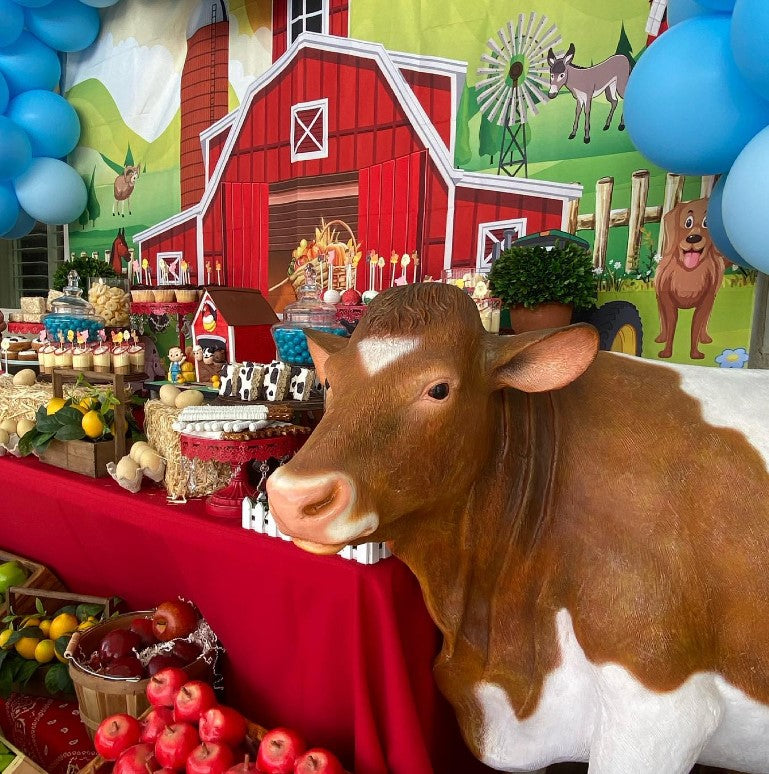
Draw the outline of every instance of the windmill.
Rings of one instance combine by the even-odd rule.
[[[476,74],[484,77],[475,85],[479,108],[489,121],[503,127],[497,173],[514,177],[522,171],[528,176],[526,125],[530,116],[539,113],[538,104],[548,100],[549,78],[548,49],[556,46],[562,41],[555,24],[551,24],[546,16],[531,12],[528,17],[520,13],[516,23],[512,20],[498,30],[499,43],[492,37],[487,41],[488,51],[481,56],[482,63]]]

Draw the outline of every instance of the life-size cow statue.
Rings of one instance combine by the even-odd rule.
[[[445,638],[435,669],[438,685],[455,707],[465,739],[478,758],[501,771],[535,770],[557,761],[590,761],[590,774],[685,774],[697,761],[747,772],[769,772],[769,375],[657,364],[598,350],[597,332],[587,325],[501,337],[485,333],[470,297],[451,285],[423,284],[394,289],[378,296],[349,340],[311,332],[314,360],[329,388],[326,414],[301,451],[268,480],[269,505],[280,527],[302,547],[321,554],[350,543],[387,540],[418,577],[429,609]]]

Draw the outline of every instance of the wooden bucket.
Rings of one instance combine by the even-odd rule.
[[[101,721],[112,714],[125,713],[139,718],[150,706],[146,696],[146,688],[149,682],[149,678],[117,678],[97,674],[78,663],[79,654],[88,655],[97,649],[102,638],[111,631],[119,629],[128,629],[132,620],[141,617],[151,618],[153,611],[142,611],[117,616],[73,637],[66,654],[69,659],[69,673],[74,685],[82,721],[92,739]],[[213,667],[202,656],[184,668],[190,678],[211,681],[213,677]]]

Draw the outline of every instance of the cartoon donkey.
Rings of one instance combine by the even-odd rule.
[[[140,165],[134,166],[126,165],[122,174],[119,174],[114,181],[114,201],[112,213],[114,217],[118,212],[123,218],[125,215],[125,207],[127,202],[129,216],[131,213],[130,202],[130,198],[133,192],[140,173]]]
[[[609,130],[620,96],[623,100],[632,65],[627,57],[619,53],[591,67],[581,67],[574,65],[575,47],[572,42],[565,54],[556,55],[551,47],[548,52],[548,61],[550,68],[550,89],[548,95],[551,99],[557,96],[560,89],[565,86],[575,98],[576,104],[574,123],[569,139],[574,139],[578,131],[580,115],[584,109],[584,143],[590,143],[590,121],[592,100],[603,92],[611,106],[603,131]],[[619,131],[624,130],[624,114],[620,118]]]

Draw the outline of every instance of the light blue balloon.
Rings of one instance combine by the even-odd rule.
[[[16,177],[27,169],[32,159],[32,154],[30,141],[25,132],[6,116],[0,116],[0,180],[8,180]]]
[[[713,13],[694,0],[668,0],[667,11],[667,17],[669,26],[671,27],[678,24],[684,20],[698,16],[705,16]]]
[[[67,224],[77,219],[85,208],[87,201],[87,190],[85,184],[77,171],[61,160],[43,157],[33,159],[27,171],[14,180],[14,188],[21,207],[32,216],[43,223],[52,224]]]
[[[650,160],[666,170],[688,175],[719,174],[729,169],[740,152],[755,134],[769,124],[769,103],[758,98],[738,71],[731,52],[730,37],[730,18],[725,14],[687,19],[661,35],[637,63],[630,77],[624,101],[626,127],[637,149]]]
[[[769,210],[769,127],[758,134],[741,153],[730,171],[724,189],[722,206],[723,222],[729,240],[742,258],[761,272],[769,273],[769,252],[766,245],[766,221]]]
[[[697,0],[697,2],[708,10],[722,13],[724,12],[728,13],[732,11],[735,6],[735,0]]]
[[[8,45],[17,40],[22,31],[24,24],[24,13],[20,6],[10,0],[0,0],[0,47]]]
[[[32,89],[44,89],[51,90],[57,87],[61,74],[61,67],[58,54],[25,29],[14,43],[0,49],[0,71],[5,76],[11,96]]]
[[[724,227],[722,206],[724,190],[728,175],[722,175],[719,179],[710,195],[707,216],[707,225],[712,241],[724,257],[733,263],[746,269],[752,268],[740,255],[732,244]]]
[[[100,18],[97,10],[76,0],[57,0],[56,2],[41,8],[28,9],[25,14],[26,26],[36,37],[55,50],[65,52],[74,52],[83,50],[92,44],[98,35],[100,24]]]
[[[92,7],[101,8],[110,7],[116,4],[120,0],[79,0],[84,4]]]
[[[12,229],[16,223],[20,210],[17,198],[13,188],[10,184],[4,183],[0,183],[0,235]]]
[[[739,0],[735,7],[732,19],[731,39],[733,55],[738,68],[745,79],[762,98],[769,99],[769,63],[766,56],[766,46],[769,39],[769,4],[764,0]]]
[[[26,132],[30,140],[33,155],[60,158],[64,157],[74,149],[80,136],[80,123],[74,108],[61,96],[50,91],[32,90],[17,95],[8,105],[7,116]]]
[[[19,214],[13,226],[7,231],[0,234],[0,238],[11,239],[18,239],[30,233],[36,224],[36,220],[19,208]]]
[[[7,82],[0,71],[0,114],[5,112],[8,105],[10,96],[8,87]]]

